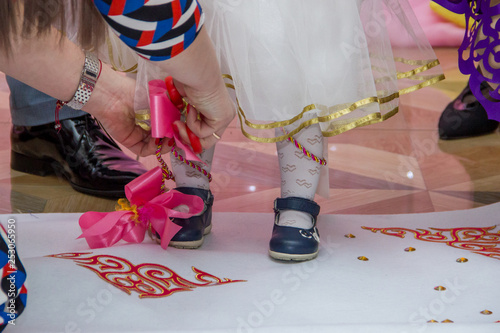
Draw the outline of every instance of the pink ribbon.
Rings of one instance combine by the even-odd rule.
[[[202,162],[188,145],[185,145],[180,139],[179,135],[174,131],[172,126],[175,121],[180,120],[181,116],[180,112],[170,100],[167,95],[166,83],[162,80],[151,80],[149,83],[149,92],[151,119],[151,129],[152,137],[157,138],[162,138],[166,137],[170,138],[174,138],[176,146],[185,151],[185,159],[200,162]]]
[[[193,195],[188,195],[172,190],[164,193],[160,193],[162,181],[162,171],[160,167],[156,167],[131,182],[125,186],[125,194],[131,206],[125,209],[109,213],[93,212],[84,213],[78,220],[83,233],[77,238],[85,238],[90,248],[110,247],[120,240],[124,240],[131,243],[139,243],[143,241],[147,230],[150,224],[154,232],[158,232],[161,238],[161,248],[166,249],[173,236],[182,228],[172,222],[170,218],[180,218],[185,219],[202,212],[204,208],[204,202],[200,197]]]

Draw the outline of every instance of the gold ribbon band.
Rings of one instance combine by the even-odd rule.
[[[122,60],[121,60],[120,56],[118,56],[118,60],[119,64],[117,65],[114,60],[114,56],[113,47],[109,38],[106,38],[106,42],[108,47],[108,51],[110,63],[113,70],[126,73],[137,73],[138,64],[137,63],[131,67],[127,69],[121,69],[123,66]]]
[[[329,107],[324,105],[316,104],[307,105],[299,114],[291,119],[264,124],[257,124],[249,121],[237,98],[236,99],[241,130],[244,136],[256,142],[272,143],[282,141],[296,134],[304,128],[315,124],[327,122],[341,117],[350,113],[355,110],[373,103],[377,103],[381,105],[394,101],[402,95],[410,93],[431,85],[445,79],[443,74],[432,76],[417,76],[415,75],[432,69],[440,64],[438,59],[432,60],[409,60],[401,58],[395,58],[395,61],[401,62],[410,65],[419,65],[419,67],[409,71],[396,74],[398,79],[411,79],[420,81],[425,79],[425,81],[413,86],[405,88],[383,97],[368,97],[353,103],[337,111],[331,111],[339,107],[339,105]],[[323,136],[328,137],[338,135],[351,129],[385,121],[396,114],[400,108],[396,107],[384,114],[378,112],[372,113],[354,120],[331,131],[322,131]],[[330,113],[325,116],[319,116],[301,123],[298,127],[284,135],[271,138],[260,137],[253,135],[246,131],[244,125],[250,128],[258,130],[273,129],[290,125],[303,118],[304,114],[314,109],[318,109],[324,113]],[[226,87],[234,90],[235,86],[232,83],[233,79],[231,75],[224,74],[223,78],[230,81],[225,83]]]
[[[146,131],[150,131],[151,129],[149,122],[151,120],[151,116],[150,115],[149,110],[145,109],[141,110],[138,110],[135,115],[135,124],[139,126]]]

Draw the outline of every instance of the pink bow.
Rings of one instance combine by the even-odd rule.
[[[180,139],[178,134],[173,130],[172,125],[176,120],[180,120],[181,116],[179,111],[167,96],[167,91],[165,82],[162,80],[151,80],[149,83],[149,91],[151,119],[151,133],[153,138],[163,138],[165,137],[174,138],[176,146],[182,149],[186,154],[185,159],[193,161],[202,162],[188,145],[185,145]]]
[[[131,182],[125,186],[125,191],[128,201],[122,198],[118,201],[120,205],[119,210],[110,213],[92,212],[84,213],[78,220],[83,233],[77,238],[85,238],[91,248],[109,247],[122,239],[131,243],[139,243],[143,241],[148,227],[151,226],[153,232],[158,232],[161,238],[161,248],[166,249],[173,236],[182,228],[172,222],[170,218],[180,218],[184,219],[201,213],[204,208],[204,202],[200,197],[193,195],[188,195],[172,190],[164,193],[160,193],[162,182],[162,171],[160,167],[156,167]]]

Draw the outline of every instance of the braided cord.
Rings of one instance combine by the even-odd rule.
[[[163,194],[167,190],[165,185],[165,181],[170,179],[176,181],[172,171],[168,167],[168,166],[161,156],[161,152],[163,144],[164,139],[157,139],[157,147],[155,155],[162,169],[162,181],[161,190]],[[213,181],[211,173],[190,161],[186,159],[180,154],[178,152],[173,145],[171,151],[176,158],[180,161],[195,169],[201,173],[208,178],[209,182]]]
[[[301,144],[291,136],[286,139],[295,145],[297,149],[298,149],[306,156],[315,162],[323,166],[327,165],[327,162],[325,158],[321,159],[319,158],[308,150]],[[284,134],[288,134],[284,128],[282,129],[284,133]]]
[[[173,174],[169,169],[168,166],[163,159],[161,155],[161,152],[164,139],[158,139],[157,142],[157,148],[155,154],[156,157],[162,169],[162,180],[161,191],[162,193],[166,192],[166,187],[165,183],[167,179],[168,180],[171,179],[175,181],[175,178]]]
[[[186,159],[181,155],[178,152],[175,148],[175,146],[173,146],[171,150],[171,151],[176,158],[180,161],[191,167],[195,169],[201,173],[208,178],[209,182],[213,181],[212,180],[212,176],[211,173],[202,168],[198,165]]]

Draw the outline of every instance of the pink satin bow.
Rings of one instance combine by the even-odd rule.
[[[161,248],[166,249],[171,239],[181,228],[170,220],[170,218],[187,218],[201,213],[204,208],[204,202],[200,197],[193,195],[187,195],[174,190],[163,193],[160,190],[162,182],[162,171],[160,167],[156,167],[131,182],[125,186],[125,192],[130,205],[124,199],[120,199],[121,209],[112,213],[90,212],[84,213],[78,220],[83,233],[77,238],[85,238],[91,248],[109,247],[122,239],[131,243],[139,243],[143,241],[147,230],[150,225],[154,231],[158,232],[161,238]]]
[[[189,146],[184,144],[180,139],[179,135],[174,131],[172,125],[175,121],[180,120],[181,116],[179,111],[167,96],[167,91],[165,82],[162,80],[151,80],[149,83],[149,94],[151,118],[151,133],[153,138],[162,138],[166,137],[170,138],[174,138],[176,146],[185,151],[185,159],[193,161],[202,162]]]

